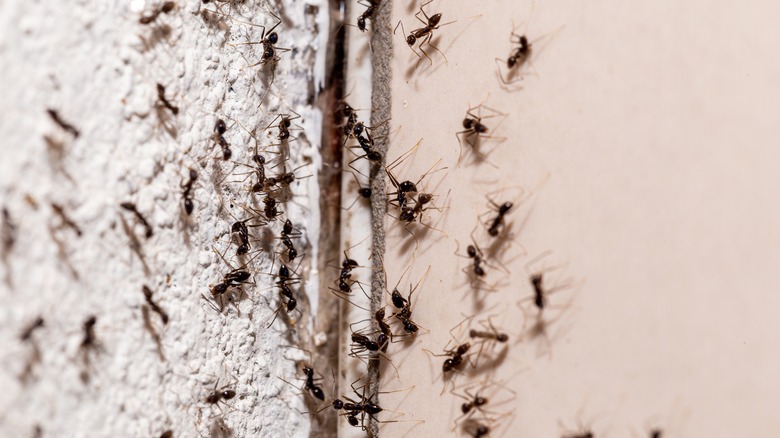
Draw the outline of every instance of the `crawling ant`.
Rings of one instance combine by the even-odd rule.
[[[406,43],[415,53],[419,57],[421,56],[415,51],[413,46],[420,40],[418,48],[429,60],[432,65],[432,60],[422,47],[426,43],[443,55],[446,61],[446,57],[443,52],[431,43],[433,36],[433,31],[439,28],[439,23],[442,17],[440,12],[429,17],[423,8],[432,2],[434,0],[429,0],[429,1],[421,5],[418,12],[414,15],[418,20],[423,23],[424,27],[413,30],[406,38]],[[400,20],[393,32],[395,33],[399,24],[402,28],[402,32],[405,33],[402,22]],[[426,21],[419,17],[420,12],[425,16]]]
[[[230,160],[232,156],[232,151],[227,141],[224,137],[224,134],[227,130],[227,126],[223,119],[218,119],[215,125],[213,134],[211,139],[222,148],[224,161]]]
[[[283,244],[287,249],[287,254],[288,261],[292,262],[298,255],[298,253],[290,237],[297,237],[301,235],[300,231],[295,230],[291,222],[288,218],[284,223],[280,238]]]
[[[485,340],[490,340],[495,341],[500,343],[504,343],[508,341],[508,337],[507,333],[499,332],[488,319],[489,330],[481,330],[471,329],[469,332],[469,336],[472,338],[479,338]]]
[[[324,402],[324,393],[321,387],[315,383],[314,373],[315,373],[313,368],[307,365],[303,365],[302,370],[306,377],[304,385],[304,389],[308,391],[316,398]]]
[[[270,328],[280,312],[285,309],[288,314],[297,309],[297,301],[290,286],[296,284],[300,283],[300,278],[292,275],[290,269],[284,263],[280,263],[280,267],[277,275],[278,279],[275,283],[279,288],[279,293],[288,301],[283,304],[281,303],[268,326]]]
[[[389,344],[387,341],[392,341],[394,335],[391,330],[390,326],[385,320],[385,308],[383,307],[375,312],[374,319],[380,331],[383,336],[382,340],[386,342],[380,342],[381,352],[386,353]]]
[[[365,32],[367,28],[366,27],[366,19],[373,19],[374,15],[381,3],[381,0],[366,0],[363,2],[359,1],[358,3],[368,8],[357,18],[357,26],[361,32]]]
[[[237,250],[237,255],[244,255],[249,251],[250,247],[248,231],[245,221],[238,221],[233,223],[231,227],[231,233],[236,234],[240,243]]]
[[[80,134],[79,130],[71,124],[64,121],[56,110],[52,109],[47,109],[47,112],[51,119],[64,130],[71,134],[74,138],[78,138]]]
[[[260,60],[257,63],[243,67],[242,70],[246,68],[251,68],[260,65],[264,65],[270,62],[278,62],[281,58],[276,54],[279,52],[285,52],[291,50],[288,48],[284,48],[276,47],[279,37],[278,33],[274,31],[282,22],[282,21],[276,14],[270,13],[278,22],[268,30],[265,26],[246,22],[239,22],[241,23],[262,28],[261,38],[260,41],[254,42],[236,43],[231,45],[262,45],[262,52]]]
[[[461,416],[455,420],[456,427],[459,422],[463,419],[470,419],[473,414],[478,411],[487,418],[487,414],[490,413],[486,408],[489,403],[493,406],[501,405],[511,400],[511,397],[497,401],[499,392],[503,390],[514,395],[514,391],[505,387],[502,383],[492,382],[483,382],[478,391],[472,393],[471,389],[477,385],[469,385],[463,389],[463,394],[453,392],[454,395],[465,400],[460,406]],[[489,391],[490,387],[496,387],[496,391]],[[487,391],[491,392],[490,397],[485,395]]]
[[[361,427],[361,429],[366,430],[365,421],[365,415],[376,421],[380,421],[374,416],[385,410],[377,404],[369,402],[365,394],[366,387],[364,386],[362,395],[358,394],[353,382],[351,385],[354,393],[360,397],[360,401],[353,400],[352,398],[346,396],[342,396],[343,400],[339,398],[334,399],[330,406],[335,410],[344,412],[338,414],[346,417],[348,424],[354,427]]]
[[[472,272],[478,277],[483,277],[487,274],[481,264],[484,262],[484,256],[482,252],[475,243],[467,246],[467,256],[473,260]]]
[[[433,200],[433,194],[427,193],[419,193],[419,194],[413,207],[407,206],[402,207],[398,218],[403,222],[410,223],[414,222],[419,219],[422,224],[422,213],[426,210],[425,206]]]
[[[99,343],[95,334],[95,326],[97,322],[96,316],[92,315],[87,318],[83,324],[83,337],[79,347],[82,354],[82,358],[84,363],[85,369],[80,375],[82,382],[87,383],[89,379],[88,370],[90,361],[89,356],[90,351],[97,349],[100,347]]]
[[[175,6],[175,2],[171,1],[167,1],[160,6],[154,8],[151,14],[147,16],[143,16],[139,19],[139,23],[146,25],[154,22],[161,13],[169,13]]]
[[[292,117],[288,114],[280,114],[275,118],[272,121],[266,129],[266,130],[274,127],[278,128],[279,132],[277,136],[277,139],[282,141],[290,139],[290,127],[292,126],[291,121],[297,119],[301,118],[300,114],[296,113],[292,111],[295,116],[296,117]],[[275,125],[273,124],[276,120],[280,121]]]
[[[6,207],[2,207],[2,226],[0,229],[0,243],[2,250],[2,257],[4,259],[14,246],[16,239],[16,225],[12,219],[9,211]]]
[[[279,211],[277,207],[277,200],[270,195],[266,195],[263,199],[264,207],[264,213],[266,218],[270,221],[277,219],[275,218],[284,212]]]
[[[64,225],[65,225],[72,229],[78,236],[82,236],[82,232],[80,228],[69,218],[65,212],[63,207],[60,205],[52,202],[51,206],[54,211],[60,218]]]
[[[219,404],[222,403],[227,405],[226,401],[234,398],[237,394],[235,390],[231,389],[226,389],[231,385],[229,384],[225,385],[220,388],[217,388],[219,382],[218,379],[215,383],[214,388],[203,400],[203,402],[211,406],[214,406],[221,411]]]
[[[444,349],[444,356],[451,356],[445,360],[442,366],[442,370],[445,374],[459,367],[463,362],[464,356],[467,354],[471,347],[470,343],[466,342],[466,343],[461,344],[452,349]]]
[[[495,137],[488,134],[489,128],[483,123],[483,119],[499,116],[504,118],[506,115],[497,111],[487,107],[483,103],[477,106],[469,108],[462,122],[463,130],[455,133],[461,147],[459,154],[459,160],[462,153],[462,145],[463,141],[470,145],[477,158],[485,160],[485,156],[478,150],[480,139],[484,138],[489,139],[495,139],[501,141],[506,139],[503,137]],[[487,110],[493,114],[483,116],[481,113],[483,108]],[[476,114],[474,110],[479,110]]]
[[[349,356],[354,357],[358,357],[359,354],[365,351],[371,352],[372,353],[380,351],[380,343],[372,339],[368,336],[358,333],[352,333],[351,338],[352,345]]]
[[[488,233],[491,237],[496,237],[500,234],[501,230],[505,225],[505,217],[510,211],[513,207],[513,202],[505,202],[499,205],[498,205],[490,199],[490,203],[494,208],[495,206],[496,216],[489,222]]]
[[[356,192],[358,196],[354,199],[352,203],[346,208],[342,207],[342,209],[346,210],[350,210],[359,199],[370,200],[372,193],[372,189],[369,187],[361,187],[360,182],[354,172],[349,172],[353,177],[357,186]]]
[[[224,275],[220,283],[209,286],[209,288],[215,303],[219,297],[219,307],[212,305],[220,314],[224,308],[224,301],[225,297],[232,302],[232,297],[227,294],[231,288],[238,288],[241,292],[238,301],[243,297],[243,289],[240,288],[244,284],[248,284],[247,280],[251,279],[252,273],[242,268],[233,268],[215,248],[211,248],[232,270]],[[240,311],[234,301],[233,303],[240,316]],[[201,295],[204,299],[206,297]]]
[[[137,219],[144,227],[146,231],[145,235],[148,240],[153,234],[153,230],[150,224],[146,220],[142,214],[138,211],[136,205],[130,202],[124,202],[120,204],[122,208],[133,213]]]
[[[23,330],[20,336],[20,340],[23,342],[30,340],[34,331],[40,328],[44,327],[45,322],[43,318],[40,316],[35,319],[36,320]]]
[[[143,284],[142,289],[146,302],[153,311],[159,315],[163,323],[163,324],[167,324],[169,320],[168,314],[152,299],[153,293],[151,289],[147,286]]]
[[[171,111],[174,115],[178,115],[179,108],[171,104],[167,99],[165,95],[166,91],[164,86],[158,82],[156,85],[157,89],[158,101],[161,105]]]
[[[411,300],[413,293],[419,286],[427,276],[430,270],[430,266],[425,274],[414,287],[410,286],[410,291],[407,297],[405,299],[395,287],[391,295],[391,300],[393,304],[399,311],[392,315],[401,322],[404,330],[407,334],[412,335],[416,334],[418,332],[419,328],[417,324],[411,320],[412,314],[412,307]]]
[[[181,185],[182,191],[182,196],[184,208],[187,215],[190,216],[194,208],[191,194],[192,190],[192,187],[198,176],[197,172],[191,168],[189,170],[189,180],[185,183]]]

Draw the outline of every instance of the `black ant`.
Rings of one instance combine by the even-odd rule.
[[[287,257],[289,262],[291,262],[298,256],[298,252],[294,246],[291,237],[297,237],[301,235],[300,231],[296,230],[293,226],[291,221],[288,218],[284,223],[280,238],[283,244],[287,249]]]
[[[279,132],[277,136],[277,139],[282,141],[291,139],[290,130],[289,130],[292,125],[290,121],[301,118],[300,114],[296,113],[292,111],[295,116],[296,117],[292,117],[288,114],[280,114],[275,118],[271,122],[266,128],[266,130],[274,127],[278,128]],[[278,118],[279,122],[275,125],[273,124]]]
[[[197,172],[191,168],[189,170],[189,180],[185,183],[180,186],[182,189],[182,196],[184,208],[187,215],[190,216],[194,208],[191,194],[192,190],[192,187],[198,176]]]
[[[425,206],[433,201],[433,194],[427,193],[419,193],[417,198],[415,201],[414,206],[406,206],[402,207],[398,219],[403,222],[410,223],[414,222],[419,219],[422,224],[422,213],[426,210]]]
[[[351,347],[349,357],[358,357],[359,354],[366,351],[373,353],[380,351],[380,343],[372,339],[368,336],[358,333],[352,333],[351,338],[352,345]]]
[[[522,77],[511,80],[512,73],[518,72],[531,58],[533,50],[533,43],[529,41],[526,35],[520,35],[516,34],[514,28],[510,35],[510,43],[519,45],[512,50],[509,56],[506,60],[507,75],[505,79],[499,64],[503,62],[502,58],[496,58],[496,62],[500,79],[504,85],[509,85],[522,80]]]
[[[361,429],[366,430],[365,421],[366,414],[375,421],[380,421],[374,416],[385,410],[378,405],[367,400],[365,393],[366,386],[364,386],[362,395],[359,394],[353,383],[351,385],[353,392],[360,397],[360,401],[354,400],[346,396],[342,396],[343,400],[339,398],[334,399],[330,405],[335,411],[345,411],[338,414],[346,417],[348,424],[354,427],[361,427]]]
[[[279,293],[288,301],[283,304],[281,303],[268,326],[270,328],[280,312],[285,309],[288,314],[297,309],[297,301],[290,286],[296,284],[300,283],[300,278],[292,275],[290,270],[284,263],[280,263],[280,267],[277,275],[278,279],[275,284],[279,287]]]
[[[62,223],[70,228],[75,232],[77,236],[81,236],[82,232],[75,222],[71,220],[65,212],[64,208],[58,204],[52,202],[51,206],[54,212],[59,216]]]
[[[570,285],[568,281],[553,288],[547,288],[544,284],[544,276],[546,272],[553,271],[560,267],[552,267],[531,273],[529,279],[534,292],[533,296],[523,299],[522,301],[532,300],[539,313],[543,312],[546,307],[547,307],[549,295],[563,289],[567,288]],[[546,251],[528,262],[526,265],[526,269],[540,260],[549,255],[552,251]]]
[[[288,48],[284,48],[276,47],[279,37],[278,33],[274,31],[283,21],[275,14],[271,13],[271,14],[277,21],[277,23],[269,29],[262,25],[238,21],[240,23],[262,28],[262,32],[260,41],[254,42],[236,43],[231,45],[262,45],[262,53],[260,59],[257,63],[243,67],[242,69],[251,68],[260,65],[264,65],[270,62],[278,62],[281,58],[276,54],[279,52],[285,52],[291,50]]]
[[[479,338],[487,341],[491,340],[496,342],[503,343],[507,342],[509,338],[507,334],[498,331],[493,325],[488,318],[489,330],[481,330],[471,329],[469,332],[469,336],[472,338]]]
[[[157,89],[158,101],[161,105],[171,111],[174,115],[178,115],[179,111],[179,108],[171,104],[167,99],[165,95],[166,91],[164,86],[158,82],[156,85]]]
[[[497,237],[500,233],[502,229],[505,225],[505,217],[515,205],[511,202],[505,202],[499,205],[489,199],[490,204],[495,208],[496,215],[493,219],[489,221],[488,234],[493,237]]]
[[[405,332],[410,335],[414,335],[418,332],[419,328],[415,322],[411,320],[412,314],[412,305],[411,300],[413,293],[419,286],[427,276],[430,271],[430,266],[425,274],[412,289],[411,283],[410,286],[410,291],[407,297],[405,299],[395,287],[391,294],[391,300],[393,304],[399,311],[393,314],[393,316],[400,321]]]
[[[394,335],[391,330],[390,326],[385,320],[385,308],[383,307],[375,312],[374,319],[383,337],[380,340],[380,347],[382,352],[386,353],[389,344],[389,340],[391,343]]]
[[[470,145],[476,156],[480,159],[485,159],[484,155],[478,151],[480,139],[484,138],[489,139],[495,139],[501,141],[506,139],[503,137],[495,137],[488,134],[489,128],[483,123],[483,119],[498,116],[505,117],[505,114],[498,112],[481,104],[477,106],[469,108],[462,122],[463,130],[456,133],[460,146],[459,159],[462,152],[462,141],[464,140]],[[480,114],[483,107],[493,114],[485,116]],[[478,114],[474,112],[475,109],[480,110]]]
[[[463,362],[464,356],[467,354],[471,347],[470,343],[466,342],[466,343],[461,344],[452,349],[446,349],[445,347],[444,354],[446,356],[451,356],[445,360],[442,365],[442,372],[447,373],[458,368]]]
[[[368,8],[357,18],[357,26],[361,32],[365,32],[367,28],[366,27],[366,19],[373,19],[374,15],[378,9],[381,3],[381,0],[366,0],[364,1],[358,1],[358,3]]]
[[[153,294],[152,290],[148,286],[144,285],[142,287],[142,291],[145,297],[146,302],[153,311],[159,315],[163,323],[163,324],[167,324],[169,320],[169,316],[158,304],[154,302],[152,298]]]
[[[422,47],[424,43],[432,47],[444,56],[446,62],[446,56],[435,46],[431,42],[433,35],[433,31],[439,28],[439,23],[442,17],[441,13],[433,14],[435,15],[429,17],[422,8],[434,1],[430,0],[429,1],[421,5],[418,12],[414,15],[418,20],[424,24],[424,27],[413,30],[406,38],[406,43],[415,53],[419,57],[421,56],[414,50],[413,46],[420,40],[421,40],[417,48],[429,59],[432,65],[432,60]],[[398,25],[401,25],[403,33],[404,31],[402,22],[400,20],[393,32],[397,30]],[[426,21],[419,17],[420,12],[425,16]]]
[[[302,370],[306,377],[304,385],[304,389],[308,391],[316,398],[324,402],[325,395],[321,387],[315,383],[314,373],[315,373],[313,368],[307,365],[303,365]]]
[[[82,358],[85,366],[85,370],[81,374],[81,380],[86,383],[89,379],[86,369],[90,367],[89,366],[90,361],[89,356],[90,351],[98,349],[100,345],[95,333],[95,328],[97,321],[96,316],[92,315],[87,318],[83,324],[83,337],[79,347],[82,354]]]
[[[267,195],[263,198],[264,208],[264,214],[267,220],[271,221],[275,220],[275,219],[284,212],[278,210],[277,205],[277,201],[273,196]]]
[[[350,210],[355,203],[360,199],[370,200],[372,193],[372,189],[369,187],[361,187],[360,182],[354,172],[348,172],[353,175],[353,177],[357,186],[356,192],[358,196],[354,200],[348,207],[342,209],[346,210]]]
[[[209,405],[217,407],[221,413],[221,408],[219,407],[219,403],[227,404],[226,401],[234,398],[237,394],[235,390],[231,389],[227,389],[230,385],[230,384],[217,388],[219,382],[218,379],[215,383],[214,388],[203,400],[203,402]]]
[[[26,328],[22,332],[19,339],[23,342],[30,340],[34,331],[40,328],[44,327],[45,323],[43,317],[39,316]]]
[[[230,160],[232,156],[232,151],[224,135],[227,130],[227,126],[223,119],[218,119],[215,124],[214,131],[212,135],[212,141],[217,144],[222,148],[224,161]]]
[[[146,231],[145,235],[148,240],[153,234],[153,230],[150,224],[146,220],[142,214],[138,211],[136,205],[130,202],[124,202],[120,204],[122,208],[133,213],[137,219],[144,227]]]
[[[155,7],[150,15],[143,16],[139,19],[139,23],[145,25],[150,24],[155,21],[160,14],[163,13],[167,14],[175,7],[176,3],[172,1],[168,1],[159,6],[160,7]]]
[[[212,304],[212,305],[220,314],[224,309],[224,301],[226,297],[233,303],[240,316],[240,311],[230,295],[227,293],[233,288],[239,288],[240,292],[239,301],[243,298],[243,289],[240,288],[244,284],[250,284],[246,281],[252,277],[252,273],[242,268],[233,268],[215,248],[211,249],[222,259],[224,263],[231,267],[231,271],[223,275],[222,281],[215,285],[211,285],[209,288],[215,303],[218,299],[219,308]],[[201,295],[205,300],[205,295]]]
[[[74,138],[78,138],[80,134],[79,130],[77,129],[71,124],[64,121],[56,110],[52,109],[47,109],[47,112],[51,119],[64,130],[70,133]]]
[[[481,388],[473,394],[470,389],[477,385],[470,385],[463,389],[463,394],[453,392],[453,394],[465,400],[461,405],[461,415],[455,420],[456,426],[463,419],[469,419],[474,413],[478,411],[485,416],[490,412],[485,408],[489,403],[493,406],[500,405],[510,401],[511,397],[502,400],[496,401],[496,397],[501,390],[508,392],[514,395],[514,391],[504,386],[500,383],[494,382],[488,382],[482,384]],[[492,386],[498,389],[491,392],[490,398],[485,395]]]

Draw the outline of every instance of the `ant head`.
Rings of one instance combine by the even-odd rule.
[[[426,193],[422,193],[418,196],[418,200],[417,202],[422,205],[429,203],[433,198],[433,194]]]
[[[499,213],[504,214],[508,213],[511,209],[513,207],[513,203],[511,202],[504,202],[499,208]]]
[[[263,61],[267,61],[273,58],[275,53],[273,47],[270,46],[265,49],[263,53],[262,58]]]
[[[508,335],[504,333],[501,333],[496,336],[496,340],[499,342],[507,342],[508,340]]]
[[[470,347],[470,343],[466,343],[459,345],[457,348],[456,353],[461,356],[465,354],[469,351]]]
[[[467,248],[467,253],[470,258],[473,258],[477,256],[477,251],[475,246],[473,245],[469,245]]]
[[[481,437],[486,435],[490,433],[490,429],[488,426],[484,425],[479,425],[475,432],[475,437]]]
[[[338,111],[338,115],[341,117],[348,117],[354,113],[354,109],[347,103],[346,102],[342,102],[341,106]]]
[[[278,34],[275,32],[271,32],[268,36],[268,42],[273,45],[275,45],[278,41]]]
[[[370,188],[359,188],[358,190],[358,194],[363,198],[367,199],[371,197],[372,191],[372,189]]]
[[[375,315],[375,319],[379,321],[384,320],[386,312],[384,307],[383,307],[376,311]]]
[[[437,26],[440,21],[442,17],[442,13],[437,13],[429,18],[428,23],[428,27],[433,27]]]
[[[215,125],[215,130],[217,133],[221,135],[225,133],[227,129],[226,124],[223,119],[218,119]]]
[[[332,403],[333,408],[336,410],[341,410],[343,407],[343,401],[342,401],[339,399],[334,399]]]
[[[359,30],[364,31],[366,31],[366,25],[365,18],[361,16],[357,19],[357,23]]]
[[[347,258],[342,262],[342,268],[347,269],[353,269],[359,266],[358,262],[353,259]]]
[[[266,164],[266,159],[261,155],[257,154],[252,157],[252,158],[254,162],[261,166],[265,164]]]
[[[409,46],[413,46],[416,42],[416,38],[415,36],[410,34],[406,37],[406,41]]]
[[[283,234],[291,234],[293,230],[293,226],[291,221],[288,218],[283,225],[283,231],[282,229]]]
[[[416,184],[410,181],[404,181],[399,184],[398,189],[399,192],[402,193],[417,192],[417,189]]]

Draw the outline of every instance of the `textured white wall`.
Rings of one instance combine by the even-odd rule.
[[[306,354],[286,346],[307,343],[313,328],[318,277],[311,264],[318,258],[319,219],[317,174],[321,133],[321,115],[314,105],[322,83],[327,27],[327,2],[292,0],[281,4],[254,2],[217,2],[221,15],[204,21],[203,10],[218,8],[195,1],[182,2],[148,26],[137,21],[156,5],[149,2],[35,2],[7,1],[0,3],[0,79],[6,85],[0,95],[0,131],[3,137],[0,167],[0,198],[14,226],[15,243],[3,246],[0,295],[6,304],[0,310],[0,382],[0,436],[82,436],[157,436],[169,429],[177,436],[206,436],[223,418],[202,402],[216,378],[239,393],[223,410],[225,425],[239,436],[306,436],[310,428],[299,390],[280,379],[298,384],[294,359],[306,359]],[[242,176],[228,176],[248,169],[215,159],[221,152],[208,141],[217,117],[229,117],[256,131],[262,146],[275,142],[276,131],[263,131],[278,113],[298,112],[288,169],[309,163],[296,173],[313,176],[293,184],[294,199],[280,207],[305,236],[296,243],[307,254],[300,268],[307,280],[299,292],[299,307],[306,315],[291,332],[281,318],[267,328],[279,299],[270,272],[270,253],[281,250],[277,236],[282,224],[276,221],[255,245],[266,250],[250,264],[257,285],[245,287],[248,298],[240,302],[241,317],[231,306],[220,315],[201,298],[228,268],[211,249],[225,250],[235,265],[235,245],[229,245],[229,226],[246,215],[238,206],[260,202],[248,198]],[[232,46],[227,43],[260,40],[261,29],[237,21],[272,25],[271,10],[282,16],[278,46],[293,49],[281,55],[274,82],[256,68],[240,70],[259,58],[259,46]],[[161,340],[163,361],[142,319],[143,284],[154,290],[154,299],[171,317],[166,327],[154,313],[150,319]],[[240,126],[225,118],[234,161],[248,162],[253,141]],[[86,368],[80,351],[83,323],[91,314],[97,317],[95,333],[99,345]],[[191,220],[183,215],[180,187],[190,166],[199,172]],[[165,85],[167,98],[181,110],[162,125],[155,107],[157,82]],[[133,201],[153,227],[153,236],[146,240],[131,215],[120,210],[119,202]],[[132,250],[119,218],[123,217],[138,236],[147,269]],[[46,114],[50,107],[81,132],[77,139],[60,128]],[[46,323],[27,341],[19,341],[20,332],[40,315]],[[81,236],[62,224],[50,204],[57,203],[82,232]]]

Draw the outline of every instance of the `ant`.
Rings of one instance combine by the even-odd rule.
[[[363,1],[358,1],[358,3],[368,8],[357,18],[357,26],[361,32],[365,32],[367,28],[366,27],[366,19],[372,19],[377,11],[381,3],[381,0],[367,0]]]
[[[505,140],[505,137],[495,137],[488,134],[489,129],[486,125],[482,123],[483,119],[499,116],[504,118],[506,115],[481,104],[474,107],[470,107],[465,116],[462,122],[463,130],[456,133],[456,137],[460,143],[459,161],[462,154],[462,145],[463,139],[470,145],[478,159],[485,159],[484,155],[478,151],[480,139],[484,138],[489,139],[495,139],[501,141]],[[483,108],[494,114],[483,116],[481,114]],[[476,114],[473,110],[479,110]]]
[[[385,320],[385,308],[383,307],[375,312],[374,318],[381,333],[382,338],[380,342],[381,351],[386,354],[389,343],[387,341],[393,342],[392,341],[394,335],[391,330],[390,326]]]
[[[484,262],[484,256],[481,250],[475,243],[467,247],[467,256],[473,260],[473,265],[472,269],[474,274],[478,277],[483,277],[487,274],[481,264]]]
[[[227,405],[226,401],[234,398],[237,394],[235,390],[231,389],[226,389],[231,385],[229,384],[225,385],[220,388],[217,388],[219,382],[218,379],[215,383],[214,388],[203,400],[203,402],[216,407],[221,411],[221,408],[219,407],[219,403],[223,403]]]
[[[5,206],[2,209],[2,226],[0,229],[0,243],[2,246],[2,255],[3,261],[14,245],[16,240],[16,231],[17,227],[11,217],[9,210]]]
[[[360,199],[370,200],[372,193],[371,187],[361,187],[360,182],[354,172],[349,172],[353,177],[357,186],[356,192],[358,196],[354,200],[348,207],[342,209],[346,210],[350,210],[355,203]]]
[[[44,327],[45,321],[40,315],[38,318],[25,329],[22,332],[19,339],[23,342],[30,340],[34,331],[40,328]]]
[[[231,234],[235,235],[238,246],[236,253],[239,256],[247,254],[251,248],[249,229],[251,227],[260,227],[266,225],[266,222],[262,222],[258,224],[253,224],[247,225],[248,222],[256,220],[258,216],[257,215],[244,220],[236,220],[231,227]]]
[[[478,391],[472,393],[471,389],[477,385],[469,385],[463,389],[463,394],[453,392],[453,394],[465,400],[461,405],[461,415],[455,421],[456,426],[463,419],[468,420],[474,413],[478,411],[485,416],[490,412],[485,408],[489,403],[493,406],[500,405],[509,402],[512,398],[508,398],[498,401],[495,400],[498,392],[502,390],[510,393],[514,396],[515,392],[506,387],[501,383],[489,381],[491,382],[482,382],[481,387]],[[490,399],[484,394],[492,387],[497,387],[496,391],[491,391]]]
[[[223,119],[218,119],[215,124],[214,131],[212,135],[212,141],[217,144],[222,148],[224,161],[230,160],[232,156],[232,151],[227,141],[224,137],[224,134],[227,130],[227,126]]]
[[[315,373],[313,368],[307,365],[303,365],[301,370],[305,373],[306,379],[304,385],[304,389],[310,392],[313,396],[321,401],[324,401],[324,393],[321,387],[315,383],[314,373]]]
[[[457,369],[463,362],[464,356],[467,354],[471,347],[470,343],[466,342],[466,343],[461,344],[452,349],[446,349],[445,347],[444,354],[446,356],[451,356],[444,360],[442,367],[442,371],[445,373]]]
[[[391,300],[393,304],[399,311],[392,315],[401,322],[404,330],[407,334],[412,335],[416,334],[418,332],[419,328],[417,324],[411,320],[412,314],[412,309],[411,298],[413,293],[425,279],[430,271],[430,266],[425,274],[412,289],[411,283],[410,286],[410,291],[407,298],[403,298],[396,286],[391,294]]]
[[[418,12],[414,15],[418,20],[424,24],[424,27],[413,30],[406,38],[406,43],[415,53],[419,57],[421,56],[414,50],[414,46],[418,40],[421,40],[417,48],[429,59],[432,65],[432,60],[422,47],[424,43],[432,47],[444,56],[446,62],[446,57],[443,52],[431,43],[433,36],[433,31],[439,28],[439,23],[442,17],[441,13],[433,14],[435,15],[429,17],[422,8],[434,1],[430,0],[429,1],[421,5]],[[402,31],[405,33],[402,22],[399,19],[399,22],[394,30],[394,34],[400,24]],[[419,17],[420,12],[424,15],[427,21],[427,22]]]
[[[264,207],[264,213],[266,218],[270,221],[275,220],[277,216],[281,215],[284,212],[277,210],[277,200],[270,195],[266,195],[263,199]]]
[[[47,112],[51,119],[64,130],[70,133],[74,138],[78,138],[80,134],[79,130],[69,123],[66,122],[62,119],[57,111],[53,109],[47,109]]]
[[[297,119],[301,118],[300,114],[293,111],[292,112],[296,117],[292,117],[288,114],[281,114],[277,115],[265,129],[267,130],[274,127],[278,128],[279,132],[276,138],[281,141],[289,140],[291,136],[289,130],[291,126],[291,121]],[[275,125],[273,124],[276,120],[280,121]]]
[[[479,338],[488,341],[492,340],[500,343],[504,343],[508,341],[509,336],[505,333],[499,332],[493,325],[489,318],[488,320],[489,330],[481,330],[471,329],[469,332],[469,336],[472,338]]]
[[[268,31],[265,26],[246,22],[238,22],[240,23],[262,28],[261,38],[260,41],[230,44],[233,46],[238,45],[262,45],[262,52],[260,60],[257,63],[243,67],[242,69],[251,68],[260,65],[264,65],[270,62],[276,62],[281,59],[277,54],[277,52],[286,52],[291,50],[288,48],[284,48],[276,47],[279,36],[274,30],[283,22],[276,14],[270,13],[278,21]]]
[[[92,315],[87,318],[83,324],[83,337],[79,347],[85,367],[88,368],[90,362],[89,355],[89,351],[98,349],[100,346],[95,333],[95,326],[97,322],[96,316]],[[89,379],[86,369],[81,374],[81,379],[85,384]]]
[[[158,82],[155,87],[157,87],[158,101],[161,105],[171,111],[174,115],[178,115],[179,111],[179,108],[173,105],[169,102],[165,96],[166,91],[164,86]]]
[[[489,221],[488,234],[493,237],[497,237],[500,233],[502,229],[505,225],[505,217],[515,205],[511,202],[505,202],[499,205],[493,201],[489,199],[490,205],[495,208],[496,215],[493,219]]]
[[[385,409],[376,404],[368,401],[365,394],[366,386],[363,386],[363,395],[359,394],[353,383],[351,385],[353,392],[360,397],[360,401],[353,400],[352,398],[342,395],[343,400],[339,398],[334,399],[330,406],[335,410],[344,412],[338,414],[346,417],[348,424],[354,427],[361,427],[362,430],[366,430],[365,421],[366,414],[373,420],[380,421],[374,417]]]
[[[120,204],[122,208],[133,213],[139,222],[143,225],[146,230],[145,235],[148,240],[153,234],[153,230],[151,226],[145,219],[142,214],[138,211],[135,204],[130,202],[124,202]]]
[[[68,226],[70,228],[75,232],[77,236],[81,236],[82,232],[80,228],[75,224],[75,222],[70,219],[65,212],[63,207],[60,205],[52,202],[51,206],[54,211],[60,218],[64,225]]]
[[[167,1],[159,7],[155,7],[150,15],[146,16],[142,16],[139,20],[139,23],[145,25],[150,24],[155,21],[160,14],[163,13],[167,14],[176,6],[175,2],[171,1]]]
[[[403,222],[410,223],[414,222],[419,219],[422,224],[422,213],[426,210],[425,205],[431,203],[434,195],[429,193],[419,193],[417,198],[413,207],[406,206],[402,207],[401,212],[398,219]]]
[[[158,314],[162,320],[163,324],[167,325],[169,318],[168,314],[156,303],[152,300],[153,292],[148,286],[144,285],[142,287],[142,291],[145,297],[146,302],[152,310]]]
[[[297,309],[297,301],[290,286],[296,284],[300,283],[300,278],[292,275],[290,270],[284,263],[280,263],[280,266],[277,277],[280,278],[275,283],[279,288],[280,294],[288,301],[284,304],[280,303],[279,307],[275,313],[273,318],[268,326],[270,328],[275,321],[278,315],[282,310],[284,308],[288,314]]]
[[[288,218],[284,223],[280,238],[283,244],[287,249],[287,257],[289,262],[292,262],[298,255],[298,253],[292,242],[291,237],[299,237],[301,234],[301,232],[295,229],[291,221]]]
[[[191,194],[193,185],[198,178],[198,174],[194,169],[190,168],[189,171],[189,179],[186,183],[179,185],[182,189],[182,196],[184,208],[187,215],[190,216],[194,208]]]
[[[218,309],[213,303],[212,305],[220,314],[224,309],[224,301],[225,297],[232,302],[240,316],[240,310],[228,293],[231,288],[239,288],[241,293],[238,299],[240,301],[243,296],[243,289],[240,288],[244,284],[248,284],[247,280],[251,279],[252,273],[242,268],[233,268],[215,248],[211,248],[232,270],[224,275],[220,283],[209,286],[209,288],[215,303],[219,297]],[[205,297],[202,293],[201,295],[205,300]],[[244,267],[250,262],[247,262]]]

